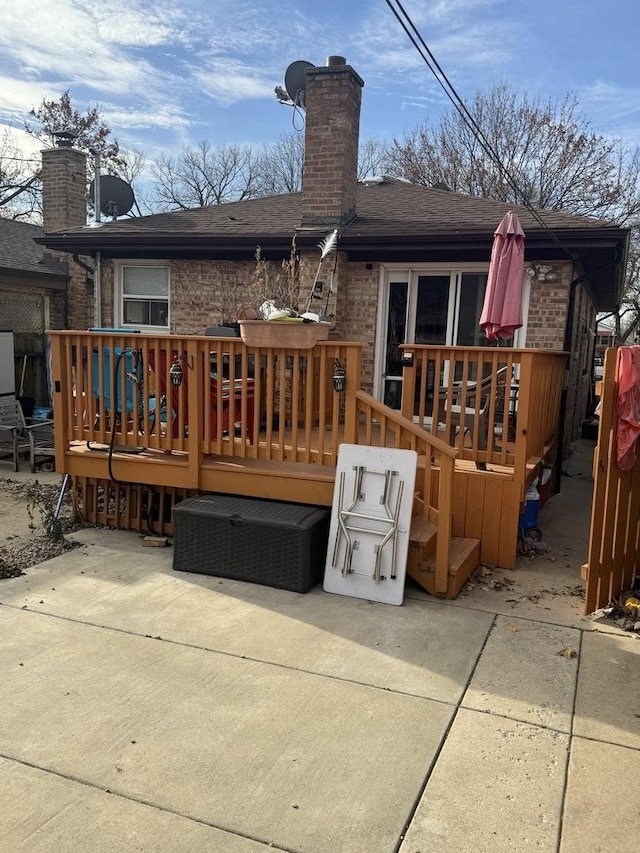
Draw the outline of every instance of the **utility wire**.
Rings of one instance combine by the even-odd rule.
[[[541,217],[538,212],[526,199],[516,180],[501,160],[500,156],[487,138],[476,120],[469,110],[424,40],[424,39],[399,0],[385,0],[385,1],[436,80],[463,120],[470,128],[479,143],[487,155],[492,159],[506,179],[517,197],[522,198],[522,203],[536,221],[549,235],[557,245],[573,262],[577,261],[575,254],[559,240],[553,231]]]

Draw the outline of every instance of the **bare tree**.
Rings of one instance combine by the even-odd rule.
[[[302,188],[304,161],[304,137],[302,133],[281,134],[275,141],[258,150],[237,146],[213,146],[203,141],[195,148],[185,148],[178,157],[164,154],[154,163],[153,172],[155,183],[154,193],[156,207],[166,210],[195,207],[251,198],[299,192]],[[374,139],[369,139],[361,146],[358,173],[360,179],[380,172],[387,157],[387,147]]]
[[[259,160],[260,182],[260,195],[267,196],[299,192],[302,187],[302,180],[304,161],[304,134],[294,132],[280,135],[275,142],[266,145],[263,149]]]
[[[632,242],[624,302],[616,318],[619,340],[625,341],[640,329],[640,149],[595,132],[589,121],[580,111],[575,96],[567,95],[561,102],[532,100],[503,84],[487,92],[478,92],[469,111],[486,139],[490,152],[481,143],[475,130],[454,110],[444,115],[437,125],[422,124],[393,142],[389,153],[388,166],[390,173],[427,186],[442,182],[454,191],[547,209],[563,210],[573,214],[595,217],[632,228]]]
[[[38,218],[40,211],[39,182],[39,165],[22,153],[11,136],[7,128],[0,137],[0,215],[7,218],[30,220]]]
[[[196,207],[213,205],[250,198],[258,194],[259,178],[259,159],[250,147],[234,145],[211,146],[207,141],[201,141],[195,148],[187,147],[177,156],[162,154],[151,169],[155,180],[154,193],[156,207],[166,210],[188,209]]]
[[[358,163],[358,180],[363,180],[367,177],[389,173],[387,168],[389,161],[389,146],[385,143],[374,138],[369,138],[360,144]]]
[[[608,138],[593,131],[588,120],[579,110],[576,98],[570,94],[560,102],[533,100],[517,93],[505,83],[487,92],[478,92],[469,110],[496,156],[492,157],[483,147],[475,132],[454,109],[446,113],[434,128],[425,123],[408,132],[402,140],[394,139],[389,154],[389,167],[392,174],[429,186],[441,181],[458,192],[516,203],[526,203],[542,209],[553,209],[625,222],[640,213],[640,161],[637,148],[631,151],[619,140]]]

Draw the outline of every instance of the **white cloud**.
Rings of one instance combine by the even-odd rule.
[[[258,71],[254,71],[239,64],[226,61],[216,65],[211,64],[206,68],[195,70],[193,75],[196,82],[202,89],[204,93],[222,105],[230,105],[246,99],[273,96],[274,83],[272,79],[265,79]]]
[[[147,109],[141,108],[122,109],[106,106],[103,111],[105,121],[111,126],[125,127],[131,129],[143,129],[160,128],[171,129],[179,127],[188,127],[192,124],[191,120],[178,111],[172,108],[170,104]]]
[[[35,106],[45,97],[55,97],[60,91],[46,83],[25,81],[6,76],[0,76],[0,90],[3,94],[0,104],[0,116],[8,120],[12,119],[22,122],[30,109]]]
[[[593,109],[612,116],[617,121],[623,120],[633,116],[637,123],[640,112],[640,90],[617,85],[602,80],[598,80],[583,88],[581,94],[581,102],[590,104]]]
[[[3,145],[5,144],[19,152],[24,158],[40,161],[40,153],[43,147],[41,142],[28,134],[21,128],[0,122],[0,139]]]

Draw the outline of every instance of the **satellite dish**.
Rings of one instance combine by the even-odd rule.
[[[131,186],[119,177],[110,175],[100,175],[100,212],[105,215],[114,218],[125,215],[130,211],[133,206],[135,198]],[[90,198],[95,198],[95,192],[94,181],[92,181],[89,188],[89,192]]]
[[[305,104],[306,78],[305,72],[307,68],[313,68],[313,64],[307,61],[302,60],[293,62],[289,65],[285,73],[285,88],[293,103],[300,107],[304,108]]]

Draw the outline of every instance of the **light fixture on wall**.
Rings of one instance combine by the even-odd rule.
[[[546,264],[532,264],[525,271],[527,275],[540,281],[554,281],[560,277],[553,266]]]

